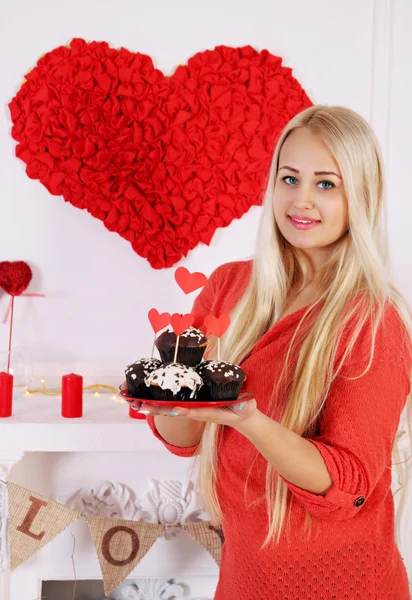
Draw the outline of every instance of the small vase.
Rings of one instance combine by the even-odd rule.
[[[12,374],[14,379],[13,392],[13,399],[17,399],[24,396],[27,388],[30,384],[32,380],[32,366],[27,354],[22,351],[19,347],[14,347],[11,352],[10,367],[10,374]],[[8,351],[0,351],[0,371],[3,371],[7,372],[8,360]]]

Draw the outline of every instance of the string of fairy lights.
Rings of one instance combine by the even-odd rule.
[[[101,390],[103,390],[103,393],[112,393],[111,400],[123,403],[126,401],[118,395],[120,389],[110,386],[103,384],[98,383],[87,386],[83,387],[83,392],[92,392],[94,389],[94,397],[101,397]],[[36,394],[40,394],[48,396],[59,396],[62,392],[62,388],[47,388],[44,378],[40,380],[41,388],[30,389],[28,385],[14,387],[26,387],[24,396],[28,397]]]

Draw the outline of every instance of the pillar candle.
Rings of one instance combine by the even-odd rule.
[[[82,417],[83,413],[83,376],[72,373],[62,376],[62,416],[68,418],[75,418]]]
[[[13,377],[11,374],[4,372],[0,372],[0,418],[11,417],[12,415],[12,408],[13,386]]]

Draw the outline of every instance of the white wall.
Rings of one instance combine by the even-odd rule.
[[[0,223],[0,260],[26,260],[34,267],[35,275],[31,290],[46,293],[46,299],[17,299],[14,339],[42,374],[48,370],[120,373],[126,364],[151,350],[152,337],[146,314],[153,305],[160,310],[182,311],[190,307],[193,298],[184,296],[174,283],[173,274],[177,266],[156,272],[118,235],[107,231],[101,222],[49,193],[38,181],[30,180],[25,173],[25,165],[15,157],[7,104],[17,91],[24,75],[42,54],[77,37],[93,40],[105,40],[115,47],[123,46],[152,56],[156,65],[168,75],[195,53],[222,44],[233,46],[249,44],[281,56],[314,102],[349,106],[368,118],[374,113],[378,132],[384,137],[387,132],[384,97],[373,97],[374,86],[385,81],[381,39],[373,55],[376,8],[383,24],[386,2],[349,0],[331,5],[328,0],[292,1],[257,0],[253,3],[233,0],[201,2],[153,0],[149,3],[129,0],[19,1],[7,0],[2,3],[1,36],[1,71],[0,164],[2,185]],[[407,128],[400,121],[398,103],[403,97],[405,109],[409,96],[404,75],[407,71],[408,29],[406,23],[410,6],[407,0],[398,0],[394,5],[396,24],[392,78],[391,143],[391,160],[389,211],[394,255],[403,287],[412,295],[412,282],[405,253],[409,241],[403,217],[402,228],[398,220],[399,212],[411,210],[405,195],[407,187],[400,166],[408,146]],[[208,274],[218,265],[229,260],[247,257],[253,253],[260,208],[255,207],[239,221],[217,231],[210,247],[200,245],[182,262],[191,270],[202,270]],[[6,348],[7,326],[0,327],[0,348]],[[1,297],[0,312],[5,310],[8,297]]]

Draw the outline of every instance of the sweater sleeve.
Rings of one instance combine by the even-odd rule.
[[[192,307],[191,313],[201,319],[211,313],[213,305],[215,299],[215,295],[219,288],[220,274],[222,267],[219,267],[213,271],[206,284],[196,298]],[[180,447],[169,444],[160,434],[155,427],[154,416],[149,415],[146,419],[148,424],[156,438],[162,442],[168,451],[180,457],[193,457],[198,449],[199,445],[188,447]]]
[[[322,456],[333,483],[325,495],[315,494],[290,483],[283,477],[293,495],[311,515],[319,519],[332,521],[349,519],[357,515],[358,511],[365,510],[377,484],[387,470],[392,468],[392,449],[402,412],[410,390],[411,353],[409,339],[406,343],[405,329],[396,315],[391,312],[384,326],[378,328],[375,346],[375,354],[368,372],[358,379],[351,380],[347,377],[356,377],[364,372],[369,361],[369,354],[361,360],[356,348],[360,349],[363,341],[358,338],[352,353],[358,354],[342,370],[332,384],[320,422],[319,435],[306,439],[316,447]]]

